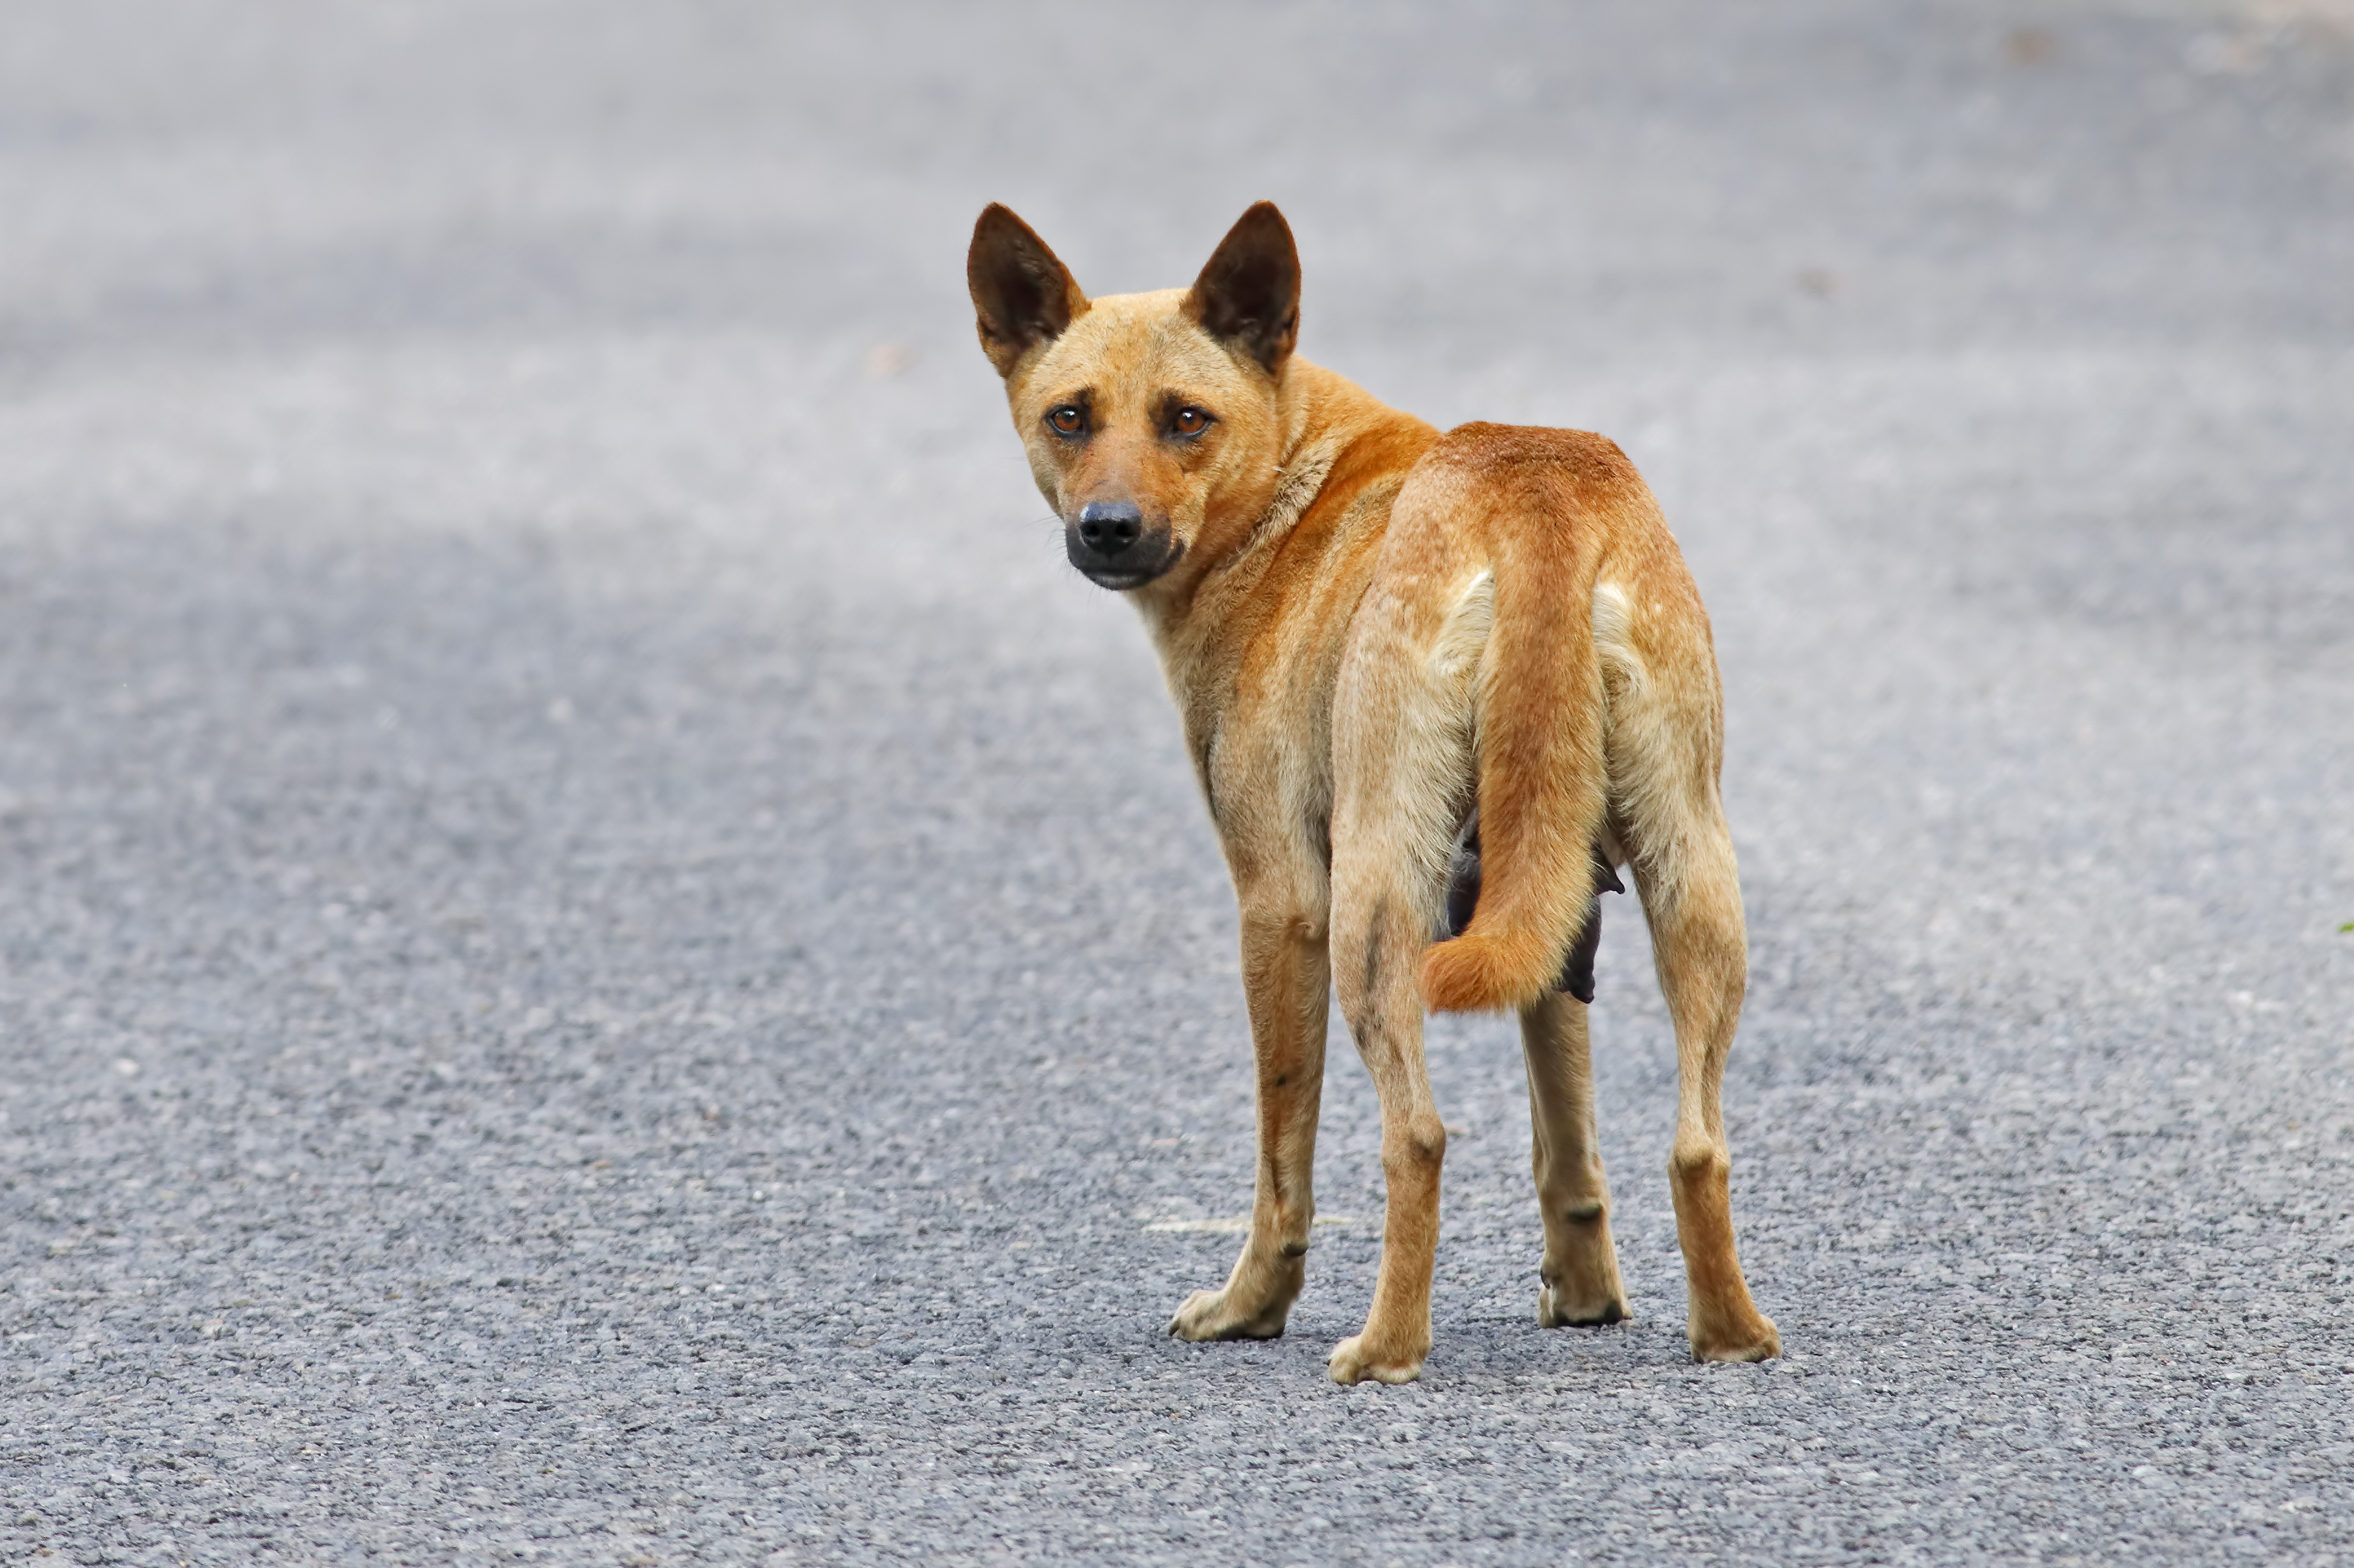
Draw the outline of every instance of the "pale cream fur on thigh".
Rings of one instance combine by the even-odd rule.
[[[1334,820],[1334,939],[1352,945],[1363,938],[1373,907],[1384,898],[1407,898],[1423,930],[1433,930],[1438,922],[1455,832],[1470,800],[1475,778],[1474,691],[1492,622],[1494,578],[1486,563],[1465,560],[1444,593],[1431,596],[1445,609],[1434,616],[1430,605],[1366,618],[1363,624],[1378,629],[1358,641],[1341,675],[1336,717],[1336,809]],[[1421,955],[1414,950],[1384,956],[1411,965]],[[1336,972],[1349,967],[1336,951]]]
[[[1687,619],[1691,607],[1669,601],[1645,603],[1641,586],[1606,577],[1594,589],[1591,624],[1604,683],[1605,753],[1611,832],[1604,849],[1616,863],[1637,860],[1646,891],[1672,896],[1690,879],[1687,857],[1723,832],[1716,776],[1721,745],[1712,660],[1684,645],[1707,635],[1704,622],[1696,630]]]

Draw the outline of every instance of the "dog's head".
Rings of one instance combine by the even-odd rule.
[[[1145,588],[1250,526],[1273,497],[1281,447],[1280,391],[1298,331],[1299,263],[1291,231],[1273,204],[1261,202],[1244,213],[1189,289],[1089,300],[1050,249],[1011,210],[993,203],[979,217],[967,266],[981,346],[1000,373],[1038,486],[1063,521],[1070,562],[1097,585],[1121,590]]]

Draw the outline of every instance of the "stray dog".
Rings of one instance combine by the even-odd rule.
[[[1421,1039],[1425,1011],[1516,1010],[1522,1023],[1544,1241],[1537,1315],[1544,1326],[1611,1323],[1627,1316],[1596,1131],[1586,1014],[1601,889],[1632,869],[1678,1040],[1681,1095],[1670,1170],[1696,1358],[1755,1361],[1779,1353],[1776,1327],[1755,1308],[1735,1254],[1719,1088],[1746,984],[1745,931],[1734,850],[1721,805],[1722,699],[1708,620],[1684,562],[1645,483],[1615,443],[1585,432],[1472,423],[1444,433],[1296,355],[1300,275],[1293,235],[1275,206],[1246,211],[1188,289],[1090,300],[1037,234],[1000,204],[980,215],[967,265],[981,346],[1000,374],[1036,482],[1064,524],[1067,557],[1084,576],[1134,602],[1157,649],[1239,900],[1243,971],[1256,1056],[1258,1156],[1251,1230],[1225,1285],[1185,1299],[1169,1330],[1189,1341],[1279,1336],[1302,1286],[1313,1211],[1311,1174],[1331,991],[1379,1092],[1387,1208],[1379,1277],[1364,1328],[1331,1352],[1335,1382],[1416,1380],[1427,1352],[1445,1128],[1428,1087]]]

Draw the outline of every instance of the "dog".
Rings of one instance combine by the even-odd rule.
[[[1755,1306],[1736,1255],[1719,1091],[1746,984],[1746,939],[1734,853],[1721,804],[1722,696],[1710,626],[1691,576],[1646,484],[1616,444],[1588,432],[1472,423],[1444,433],[1297,355],[1300,268],[1289,225],[1264,201],[1236,221],[1188,289],[1090,299],[1040,237],[1002,204],[982,211],[970,244],[967,276],[981,347],[999,374],[1037,487],[1057,513],[1072,566],[1135,605],[1158,653],[1239,901],[1243,975],[1257,1066],[1257,1176],[1248,1236],[1225,1286],[1189,1296],[1168,1328],[1187,1341],[1278,1337],[1304,1283],[1329,999],[1333,993],[1379,1094],[1387,1210],[1378,1278],[1364,1326],[1330,1353],[1336,1383],[1415,1381],[1432,1345],[1430,1299],[1447,1134],[1428,1086],[1421,1035],[1426,1011],[1516,1011],[1524,1045],[1543,1238],[1537,1318],[1544,1326],[1610,1324],[1628,1316],[1596,1133],[1586,1013],[1601,889],[1631,870],[1679,1044],[1680,1095],[1670,1170],[1695,1358],[1745,1362],[1779,1354],[1776,1329]]]

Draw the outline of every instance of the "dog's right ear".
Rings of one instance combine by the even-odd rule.
[[[1056,338],[1089,303],[1066,268],[1027,225],[1002,204],[992,203],[982,211],[976,224],[968,256],[968,280],[981,347],[1002,376],[1008,376],[1031,346]]]

